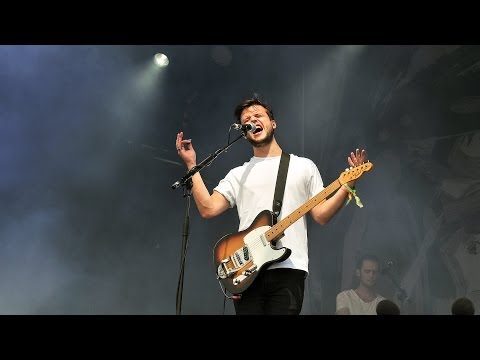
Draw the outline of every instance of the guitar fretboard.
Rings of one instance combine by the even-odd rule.
[[[283,219],[265,233],[266,238],[269,242],[275,239],[280,235],[290,226],[294,223],[309,211],[324,200],[331,194],[338,189],[342,185],[339,179],[338,179],[329,185],[319,193],[304,204],[302,205],[289,215]]]

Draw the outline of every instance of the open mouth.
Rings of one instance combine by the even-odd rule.
[[[254,130],[253,134],[256,134],[262,131],[263,129],[257,126],[255,132]]]

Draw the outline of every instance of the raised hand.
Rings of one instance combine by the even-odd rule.
[[[193,147],[191,139],[183,140],[183,132],[177,133],[176,144],[176,149],[179,156],[184,162],[188,169],[196,165],[196,153]]]
[[[351,152],[350,156],[347,157],[348,164],[352,167],[360,166],[361,165],[365,162],[366,156],[366,152],[363,148],[361,151],[357,148],[355,152]],[[356,182],[356,180],[353,180],[347,183],[350,187],[354,187]]]
[[[366,158],[366,152],[363,148],[361,151],[357,148],[354,154],[352,151],[349,157],[347,157],[347,160],[349,164],[351,167],[355,167],[360,165],[364,163]]]

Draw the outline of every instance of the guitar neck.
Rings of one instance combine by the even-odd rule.
[[[317,205],[319,204],[335,191],[340,188],[341,184],[339,178],[329,185],[319,193],[304,204],[302,205],[289,215],[283,219],[265,233],[266,239],[270,241],[274,240],[286,230],[290,226],[298,220],[304,215]]]

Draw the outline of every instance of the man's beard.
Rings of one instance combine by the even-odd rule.
[[[273,129],[269,132],[267,132],[267,136],[262,140],[258,141],[254,139],[247,137],[247,140],[255,147],[262,147],[268,145],[273,141],[274,133],[274,129]]]

